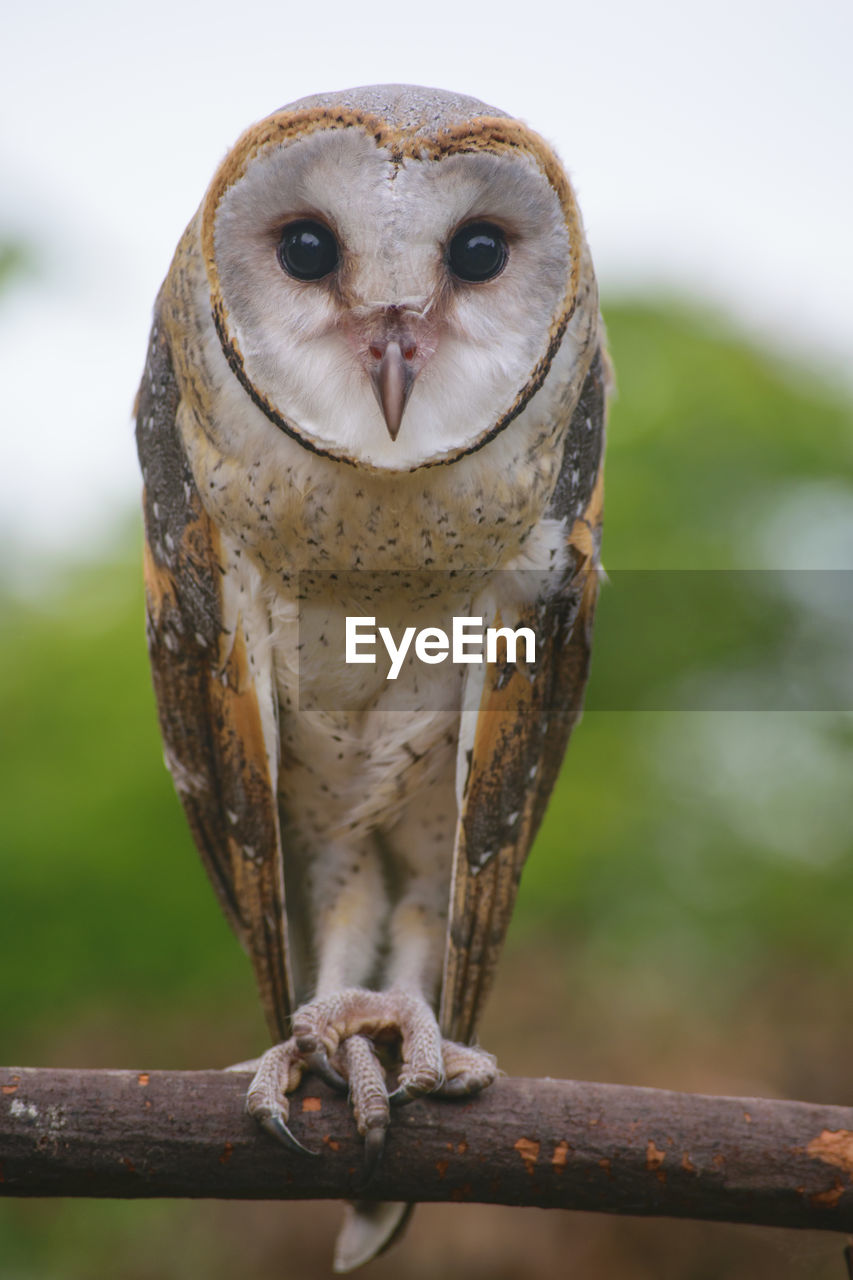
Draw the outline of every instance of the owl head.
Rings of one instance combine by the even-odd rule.
[[[376,86],[303,99],[282,109],[246,131],[217,170],[201,209],[201,239],[216,332],[232,370],[257,406],[278,426],[313,451],[379,470],[406,471],[455,459],[480,448],[523,412],[548,379],[569,378],[598,309],[594,278],[571,185],[550,147],[525,125],[471,98],[413,86]]]

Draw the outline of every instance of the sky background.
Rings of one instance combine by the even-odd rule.
[[[849,68],[853,15],[849,0],[701,2],[605,0],[593,4],[495,3],[467,7],[445,0],[421,6],[367,6],[355,0],[310,6],[153,0],[117,6],[98,0],[14,7],[5,15],[0,114],[0,238],[25,241],[34,264],[0,299],[0,536],[24,553],[100,547],[140,490],[129,414],[142,367],[153,300],[177,242],[221,157],[246,125],[303,94],[367,83],[407,81],[461,90],[518,115],[556,145],[576,186],[605,299],[633,289],[687,295],[709,304],[783,353],[826,367],[828,376],[853,381],[853,256],[851,249],[853,93]]]

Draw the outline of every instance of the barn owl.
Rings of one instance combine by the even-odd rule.
[[[137,407],[137,440],[144,480],[148,640],[166,758],[214,889],[253,966],[274,1045],[260,1059],[246,1100],[250,1115],[285,1144],[303,1150],[288,1121],[288,1092],[312,1069],[349,1092],[369,1171],[377,1163],[393,1107],[418,1095],[459,1096],[488,1087],[497,1067],[474,1037],[513,907],[518,880],[581,705],[597,589],[607,364],[594,273],[572,187],[552,149],[523,123],[470,97],[412,86],[376,86],[304,98],[247,129],[223,160],[179,245],[158,299]],[[339,1271],[359,1265],[399,1231],[405,1205],[350,1205],[335,1257]],[[460,618],[497,636],[490,660],[440,642]],[[535,635],[534,654],[510,646],[515,630]],[[350,662],[343,636],[360,641]]]

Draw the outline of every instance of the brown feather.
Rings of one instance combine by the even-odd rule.
[[[176,425],[179,397],[167,338],[155,318],[148,360],[138,400],[137,441],[145,481],[145,572],[149,651],[166,757],[198,847],[225,913],[252,961],[270,1030],[275,1038],[284,1038],[292,1002],[288,971],[281,839],[275,787],[271,780],[256,689],[250,672],[239,618],[233,635],[224,628],[222,595],[223,568],[216,529],[201,504]]]
[[[574,507],[582,512],[571,524],[568,539],[573,565],[560,593],[521,612],[520,625],[533,627],[539,640],[535,674],[515,665],[491,664],[486,673],[457,832],[440,1013],[441,1032],[453,1040],[471,1041],[491,984],[512,913],[521,873],[553,788],[572,729],[580,716],[589,663],[593,617],[598,589],[598,563],[603,493],[603,454],[606,374],[604,355],[599,350],[594,357],[568,434],[561,473],[549,515],[566,518]]]

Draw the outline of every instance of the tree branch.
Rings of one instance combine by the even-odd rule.
[[[381,1167],[367,1189],[359,1186],[362,1148],[346,1100],[312,1077],[292,1096],[291,1126],[300,1140],[320,1153],[319,1159],[291,1153],[259,1129],[243,1112],[247,1073],[21,1069],[0,1069],[0,1194],[24,1196],[279,1198],[363,1198],[414,1201],[471,1201],[703,1219],[842,1231],[853,1231],[853,1109],[786,1101],[713,1097],[639,1088],[552,1080],[502,1079],[477,1098],[463,1101],[422,1100],[394,1111]]]

